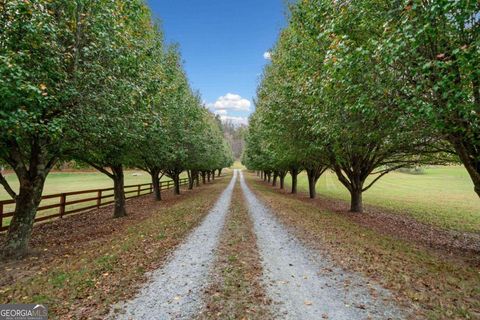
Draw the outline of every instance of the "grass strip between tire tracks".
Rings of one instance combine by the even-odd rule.
[[[206,306],[197,319],[274,319],[269,312],[270,301],[266,296],[260,280],[262,269],[252,222],[249,216],[238,180],[232,196],[230,209],[220,242],[212,277],[212,282],[205,292]]]

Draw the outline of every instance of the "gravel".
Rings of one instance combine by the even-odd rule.
[[[179,246],[163,267],[151,273],[151,280],[134,299],[115,306],[110,318],[123,319],[190,319],[203,307],[202,294],[208,284],[210,270],[213,265],[216,250],[231,200],[232,193],[237,175],[236,169],[231,181],[200,226],[192,232],[183,244]]]
[[[263,280],[267,293],[272,300],[276,319],[402,319],[407,316],[393,304],[391,294],[386,290],[373,283],[361,275],[345,271],[337,267],[328,257],[321,255],[317,252],[306,247],[287,230],[274,216],[265,205],[261,203],[249,189],[244,180],[242,172],[240,174],[240,182],[253,222],[263,266]]]

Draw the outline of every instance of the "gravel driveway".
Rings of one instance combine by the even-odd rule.
[[[263,266],[263,279],[267,293],[274,302],[274,311],[277,319],[390,319],[401,319],[406,316],[389,301],[389,293],[358,274],[346,272],[338,268],[327,258],[307,248],[294,237],[288,231],[256,197],[249,189],[240,171],[240,182],[253,222]]]
[[[233,189],[237,175],[236,169],[232,179],[227,187],[200,226],[193,231],[183,244],[179,246],[164,266],[151,274],[151,280],[134,299],[117,306],[113,309],[122,309],[117,313],[111,314],[111,318],[122,319],[188,319],[193,317],[202,306],[202,292],[208,284],[208,278],[221,232],[225,221],[225,217],[229,209]]]

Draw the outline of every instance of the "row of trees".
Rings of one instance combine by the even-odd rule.
[[[256,111],[251,117],[243,161],[248,168],[265,172],[267,177],[272,173],[280,178],[281,188],[287,171],[292,175],[292,192],[296,192],[296,177],[301,170],[307,170],[311,198],[315,197],[315,184],[325,169],[332,169],[351,195],[351,211],[362,212],[362,194],[384,175],[398,168],[424,164],[438,164],[460,160],[466,168],[480,197],[480,5],[478,1],[409,0],[405,1],[377,0],[351,1],[306,0],[292,6],[289,24],[282,32],[272,53],[272,62],[265,69],[257,94]]]
[[[113,179],[115,192],[114,217],[125,216],[124,167],[139,167],[151,175],[157,200],[161,197],[158,180],[163,173],[175,181],[175,192],[179,192],[179,174],[188,170],[191,189],[200,173],[209,174],[233,163],[230,145],[224,140],[221,124],[202,104],[199,95],[190,89],[177,47],[165,45],[158,25],[153,22],[150,11],[142,0],[111,1],[107,0],[43,0],[33,1],[14,0],[0,3],[0,161],[13,169],[21,185],[17,192],[10,186],[4,176],[0,175],[0,182],[8,193],[17,203],[3,248],[3,254],[8,256],[23,254],[27,248],[37,208],[40,202],[46,177],[58,161],[74,159],[88,164]]]

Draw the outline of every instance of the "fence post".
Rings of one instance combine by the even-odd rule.
[[[63,217],[65,213],[66,198],[66,194],[64,193],[62,193],[60,197],[60,218],[64,218]]]
[[[4,227],[3,226],[3,203],[0,202],[0,228]]]
[[[140,189],[141,191],[141,185],[139,185],[137,186],[138,192],[137,190],[137,195],[140,196],[140,191],[141,193]]]
[[[97,209],[100,208],[101,204],[102,196],[102,190],[98,190],[97,199]]]
[[[149,193],[152,193],[153,191],[153,183],[150,183],[149,188]]]

